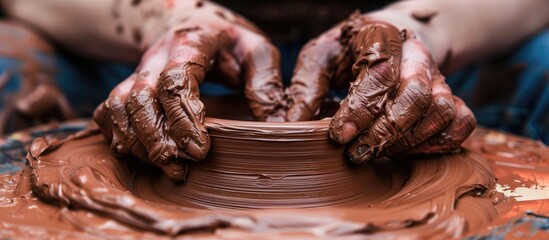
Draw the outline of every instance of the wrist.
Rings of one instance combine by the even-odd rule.
[[[435,62],[439,65],[448,64],[444,62],[447,61],[450,47],[450,40],[444,29],[438,25],[438,22],[432,20],[438,16],[439,7],[432,1],[404,1],[390,5],[383,9],[366,14],[373,19],[384,21],[392,24],[402,31],[405,30],[409,33],[413,34],[419,41],[421,41],[430,52]]]
[[[193,27],[205,29],[215,29],[224,28],[223,21],[218,20],[222,18],[228,22],[234,21],[235,15],[229,14],[224,8],[212,2],[203,0],[174,0],[170,1],[160,0],[156,0],[155,6],[149,6],[144,9],[139,10],[143,16],[140,28],[143,34],[143,41],[140,47],[144,51],[162,39],[169,39],[179,29]],[[157,13],[157,16],[146,17],[152,13]]]
[[[133,5],[128,3],[122,3],[114,6],[114,10],[117,14],[117,19],[122,26],[129,26],[124,28],[132,32],[127,35],[131,43],[142,52],[144,52],[166,35],[169,31],[173,29],[175,24],[180,24],[182,19],[188,19],[189,15],[193,12],[192,9],[197,8],[197,1],[191,0],[173,0],[169,1],[161,0],[154,0],[150,1],[143,1],[137,5]],[[199,3],[204,4],[204,0]]]

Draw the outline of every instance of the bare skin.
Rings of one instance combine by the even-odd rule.
[[[549,25],[549,1],[535,0],[517,2],[510,0],[502,1],[496,0],[478,1],[422,0],[400,2],[378,11],[361,15],[357,14],[311,41],[301,50],[288,93],[290,102],[286,120],[295,121],[310,119],[319,113],[321,103],[329,89],[350,86],[348,95],[342,102],[330,125],[330,136],[335,141],[348,146],[348,156],[354,163],[363,163],[376,156],[389,156],[397,154],[409,154],[440,153],[456,150],[477,125],[472,113],[463,102],[452,94],[438,68],[448,72],[463,66],[474,60],[491,55],[507,48],[544,27]],[[514,29],[511,35],[509,29]]]
[[[310,119],[318,113],[321,101],[330,87],[341,87],[351,83],[351,90],[331,124],[330,134],[335,141],[349,145],[349,156],[356,162],[364,162],[377,155],[450,151],[456,149],[474,127],[474,118],[465,105],[451,94],[437,67],[448,71],[507,48],[548,25],[548,0],[497,0],[475,1],[426,0],[401,2],[379,11],[349,20],[313,40],[302,50],[293,79],[293,85],[287,91],[290,101],[286,102],[280,81],[278,52],[253,25],[235,14],[208,1],[182,0],[144,0],[140,1],[118,0],[91,1],[85,0],[64,1],[58,0],[1,0],[3,7],[10,16],[27,23],[66,47],[84,55],[140,63],[135,73],[114,89],[108,99],[98,108],[94,117],[112,143],[113,149],[122,155],[136,156],[162,169],[172,180],[182,180],[186,174],[185,160],[203,160],[209,149],[209,139],[204,127],[204,108],[199,99],[198,85],[209,70],[219,71],[228,85],[244,89],[256,119],[273,121]],[[513,28],[513,34],[506,33]]]
[[[181,0],[165,1],[161,0],[135,1],[106,0],[96,3],[80,0],[62,3],[57,1],[4,1],[4,6],[12,15],[28,22],[48,33],[51,37],[75,50],[101,57],[132,61],[139,60],[139,65],[133,74],[113,89],[108,99],[97,108],[94,118],[107,138],[111,140],[113,150],[123,156],[134,156],[164,170],[165,174],[175,181],[183,180],[186,174],[186,160],[198,161],[204,159],[210,147],[210,141],[204,124],[205,110],[199,98],[198,85],[203,81],[205,74],[213,68],[221,74],[224,82],[230,86],[243,89],[256,119],[266,121],[284,121],[282,82],[280,78],[279,52],[255,26],[239,16],[208,1]],[[48,14],[33,17],[32,12],[38,8],[49,9]],[[90,26],[89,20],[77,16],[84,13],[87,17],[99,21]],[[65,21],[74,17],[75,21]],[[83,36],[95,36],[90,39]]]

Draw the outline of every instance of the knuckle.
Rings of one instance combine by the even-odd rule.
[[[349,109],[349,114],[357,114],[359,116],[368,116],[369,119],[371,119],[376,115],[380,113],[383,107],[384,102],[385,94],[381,96],[370,96],[361,92],[356,92],[354,93],[350,93],[348,97],[342,102],[341,107],[345,107]]]
[[[380,123],[382,124],[377,124],[370,130],[373,134],[369,134],[375,141],[379,147],[383,147],[386,145],[390,145],[396,139],[403,135],[403,130],[398,127],[397,127],[395,123],[390,121],[384,121]]]
[[[167,91],[173,93],[188,89],[197,90],[198,88],[198,84],[201,83],[204,78],[206,71],[205,65],[197,61],[189,61],[184,63],[178,64],[174,66],[170,66],[163,70],[157,83],[157,88],[159,92],[163,92]]]
[[[438,96],[433,99],[432,108],[433,106],[433,111],[436,115],[435,117],[441,122],[445,125],[449,125],[456,116],[456,113],[454,103],[452,99],[446,96]]]
[[[124,117],[126,116],[125,111],[125,104],[124,106],[125,99],[121,99],[123,98],[116,96],[114,97],[109,97],[105,102],[105,107],[107,111],[106,111],[110,116],[114,118],[119,117]]]
[[[422,113],[426,112],[432,103],[433,97],[431,93],[431,89],[429,85],[425,80],[417,78],[412,78],[404,87],[404,92],[402,95],[401,100],[397,100],[398,104],[406,105],[417,108],[416,110]]]
[[[475,117],[474,119],[473,115],[471,115],[461,119],[460,123],[459,130],[461,133],[463,140],[467,138],[472,132],[476,127],[477,123]]]
[[[107,113],[106,101],[104,101],[94,110],[93,117],[94,121],[99,122],[104,122],[106,117]],[[98,127],[102,127],[101,125]]]
[[[427,93],[431,94],[432,90],[431,86],[429,83],[428,78],[426,75],[422,74],[416,74],[416,75],[410,78],[405,87],[411,91],[418,94],[419,95],[426,95],[426,92]]]
[[[162,73],[161,72],[160,79],[162,80],[157,82],[157,88],[160,90],[166,89],[170,89],[178,85],[180,86],[183,85],[182,80],[184,74],[184,70],[180,68],[173,67],[165,69]]]
[[[127,99],[126,98],[125,104],[128,106],[136,106],[134,107],[141,106],[152,105],[154,97],[152,90],[150,87],[144,87],[142,88],[136,89],[132,91]]]
[[[460,100],[458,101],[461,101],[457,105],[457,113],[456,120],[463,130],[467,132],[466,136],[467,136],[473,131],[477,124],[476,118],[475,117],[472,111]]]
[[[198,99],[187,99],[189,100],[185,101],[187,106],[188,106],[192,114],[199,115],[199,116],[203,114],[205,110],[205,106],[204,106],[203,102]]]
[[[455,105],[452,97],[445,94],[440,94],[442,95],[436,95],[433,100],[433,104],[438,107],[441,108],[449,108],[453,110],[455,107]]]

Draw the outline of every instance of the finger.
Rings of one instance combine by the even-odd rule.
[[[342,47],[338,40],[340,33],[340,26],[337,26],[315,39],[309,42],[304,46],[299,54],[289,89],[287,90],[290,104],[286,117],[288,121],[297,121],[310,120],[319,113],[322,102],[329,89],[329,84],[333,74],[333,67],[335,59],[342,52]]]
[[[134,131],[130,126],[124,104],[124,102],[135,79],[135,74],[114,88],[108,99],[99,105],[99,106],[95,111],[93,117],[94,121],[96,122],[105,138],[111,142],[111,149],[120,156],[133,156],[145,162],[147,161],[147,152],[144,146],[139,141]]]
[[[155,92],[145,80],[141,79],[136,81],[130,94],[126,101],[126,110],[129,114],[130,123],[142,145],[145,147],[148,153],[148,162],[157,167],[161,168],[169,179],[175,181],[179,181],[183,180],[187,172],[185,166],[179,157],[188,159],[189,157],[179,152],[177,145],[167,134],[167,128],[164,115],[159,102],[155,98]]]
[[[56,117],[62,120],[67,119],[74,118],[75,115],[70,105],[63,94],[60,91],[47,74],[39,73],[33,76],[36,83],[36,86],[31,93],[22,98],[17,100],[15,104],[17,111],[29,117],[38,118],[42,116],[50,115],[54,112],[56,112]],[[26,80],[30,82],[30,79]]]
[[[184,179],[188,170],[179,157],[189,159],[184,153],[179,151],[176,143],[169,137],[164,112],[156,98],[156,91],[154,87],[160,73],[167,62],[168,54],[165,42],[161,41],[149,50],[142,59],[142,63],[138,68],[140,72],[125,103],[128,116],[131,126],[135,131],[141,144],[147,149],[148,155],[148,162],[153,165],[162,169],[168,178],[174,181],[180,181]]]
[[[438,133],[408,152],[410,154],[444,153],[453,151],[459,148],[462,143],[463,143],[476,127],[476,120],[472,112],[465,104],[462,100],[454,96],[455,109],[456,115],[453,121],[448,128]]]
[[[253,32],[244,29],[240,29],[239,40],[235,48],[236,56],[245,56],[242,60],[243,65],[243,73],[245,84],[244,92],[253,115],[255,119],[260,121],[279,122],[284,121],[285,117],[285,101],[280,70],[280,55],[278,50],[264,37]]]
[[[400,58],[401,56],[401,39],[399,31],[394,27],[386,24],[378,23],[370,23],[363,26],[360,31],[351,31],[356,33],[349,38],[349,53],[354,54],[355,63],[351,68],[356,79],[351,85],[348,96],[340,103],[340,109],[334,116],[330,124],[329,134],[332,139],[343,144],[348,142],[352,139],[360,132],[368,128],[372,123],[374,119],[381,111],[387,100],[394,90],[398,82]]]
[[[99,127],[102,134],[111,145],[111,146],[114,151],[113,143],[112,145],[113,135],[113,129],[114,125],[112,120],[111,122],[111,118],[109,115],[109,107],[107,107],[107,101],[110,99],[107,99],[98,106],[95,110],[92,117],[94,121],[98,126]]]
[[[432,61],[429,53],[425,47],[418,41],[414,39],[410,39],[402,44],[402,55],[400,83],[393,99],[387,101],[384,112],[377,118],[368,130],[348,146],[348,155],[351,161],[358,163],[366,162],[399,139],[417,123],[424,115],[431,104],[432,96],[432,87],[430,66]]]
[[[400,138],[391,146],[384,151],[381,155],[385,155],[387,156],[396,154],[412,148],[418,144],[425,141],[430,137],[447,128],[452,122],[455,117],[455,107],[453,99],[453,96],[449,87],[445,82],[443,76],[437,71],[433,76],[432,103],[424,117],[420,120],[418,124],[405,133],[404,137]]]
[[[223,48],[230,44],[230,38],[226,32],[210,32],[199,27],[178,30],[173,38],[169,43],[168,49],[169,55],[167,64],[164,68],[157,83],[158,96],[167,117],[167,122],[171,138],[175,140],[179,148],[184,151],[186,155],[193,160],[201,160],[205,158],[210,146],[209,138],[204,123],[205,113],[203,104],[200,100],[198,85],[202,82],[206,73],[210,68],[210,62],[218,49]]]
[[[31,93],[27,95],[23,98],[16,101],[15,106],[16,110],[26,116],[33,117],[39,117],[51,112],[55,108],[57,101],[57,97],[60,93],[55,87],[48,84],[39,83]]]
[[[99,105],[95,111],[93,116],[94,120],[98,125],[103,135],[110,142],[112,151],[120,156],[133,156],[142,161],[147,162],[147,153],[145,147],[138,141],[137,136],[125,118],[126,117],[126,113],[124,109],[124,102],[117,96],[114,97],[108,99]]]

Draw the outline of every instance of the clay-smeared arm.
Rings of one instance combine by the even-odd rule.
[[[416,36],[424,43],[431,53],[436,63],[440,65],[444,73],[458,69],[480,58],[485,58],[509,48],[549,25],[549,1],[541,0],[525,0],[521,1],[509,0],[485,0],[481,1],[471,0],[454,1],[450,0],[414,0],[399,2],[379,11],[369,13],[370,17],[390,22],[400,28],[405,28],[415,32]]]
[[[422,0],[400,2],[379,11],[361,15],[357,14],[308,43],[300,53],[289,91],[290,106],[287,116],[288,121],[308,120],[318,114],[321,102],[330,87],[340,87],[350,82],[349,95],[342,101],[340,109],[335,115],[330,125],[330,136],[339,143],[348,144],[348,155],[352,161],[360,163],[381,155],[390,155],[405,152],[418,153],[445,152],[455,150],[475,128],[476,122],[472,113],[459,98],[453,96],[438,68],[440,66],[445,70],[451,70],[509,47],[547,25],[549,21],[549,2],[540,0],[517,1],[472,1]]]
[[[209,1],[195,0],[145,0],[141,1],[119,0],[92,1],[82,0],[69,1],[43,0],[30,0],[14,1],[4,0],[4,6],[10,15],[33,25],[74,51],[87,55],[134,61],[139,61],[139,65],[133,74],[113,89],[108,99],[97,108],[94,118],[107,138],[112,141],[112,147],[117,153],[136,157],[160,168],[173,180],[183,180],[186,173],[185,160],[202,160],[209,150],[210,142],[204,123],[205,111],[198,89],[208,71],[217,70],[226,84],[244,90],[253,114],[259,120],[284,121],[284,113],[280,107],[285,106],[280,76],[278,51],[258,29],[241,17]],[[43,14],[34,14],[39,7],[48,10]]]

